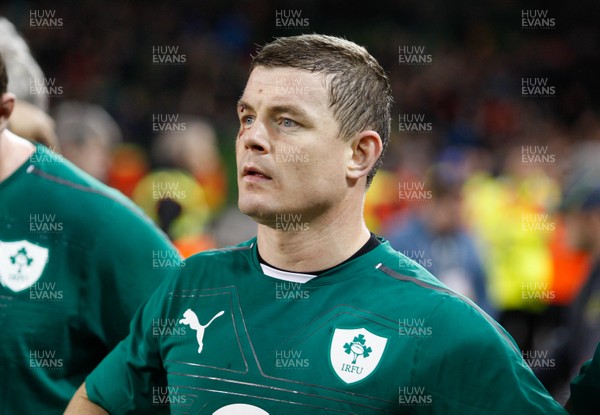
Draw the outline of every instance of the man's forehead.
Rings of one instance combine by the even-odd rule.
[[[286,66],[277,66],[273,67],[257,66],[251,71],[249,78],[260,76],[261,77],[284,77],[300,79],[318,84],[324,87],[326,86],[325,77],[321,72],[312,72],[308,70]]]
[[[318,105],[324,108],[329,107],[329,102],[326,77],[319,73],[314,73],[304,70],[288,67],[264,67],[260,66],[253,69],[249,77],[242,99],[245,102],[251,103],[252,98],[260,98],[261,95],[268,97],[270,103],[284,104],[291,101],[304,102],[314,105]]]

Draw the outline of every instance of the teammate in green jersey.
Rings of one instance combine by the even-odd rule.
[[[135,311],[170,271],[165,261],[169,257],[178,265],[179,256],[165,236],[125,197],[95,180],[52,151],[23,139],[5,129],[15,102],[14,95],[6,92],[7,78],[4,65],[0,57],[0,331],[0,414],[63,414],[71,396],[89,373],[117,343],[127,335],[129,322]]]
[[[592,359],[583,364],[578,375],[571,381],[570,388],[571,394],[566,406],[570,414],[577,415],[591,415],[600,413],[600,401],[598,397],[600,393],[600,344],[598,344]]]
[[[364,195],[379,165],[390,134],[391,90],[385,72],[365,49],[342,39],[317,34],[275,39],[254,57],[249,79],[237,108],[241,126],[236,143],[240,210],[258,222],[258,237],[234,247],[195,255],[141,307],[132,322],[130,335],[90,374],[70,404],[66,414],[153,413],[233,415],[276,414],[565,414],[529,370],[510,336],[476,306],[452,292],[417,264],[392,249],[389,243],[370,234],[362,218]]]

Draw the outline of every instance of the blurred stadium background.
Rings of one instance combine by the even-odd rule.
[[[174,241],[185,257],[199,250],[234,244],[253,235],[255,225],[236,211],[234,140],[238,126],[234,105],[245,84],[251,53],[274,37],[313,32],[340,35],[367,47],[389,73],[396,101],[392,121],[393,138],[384,165],[368,194],[365,215],[371,230],[389,239],[394,247],[426,267],[447,284],[471,298],[502,323],[518,342],[527,361],[559,400],[564,400],[564,381],[600,338],[600,294],[593,290],[599,243],[588,212],[598,210],[595,193],[600,186],[600,121],[597,114],[600,102],[600,3],[588,0],[574,2],[460,1],[381,1],[356,4],[340,1],[240,1],[112,2],[88,0],[77,2],[12,1],[0,3],[0,15],[8,19],[25,39],[44,73],[42,79],[27,77],[21,98],[45,107],[55,120],[59,145],[56,149],[85,170],[133,198]],[[40,92],[48,95],[47,105],[36,101]]]

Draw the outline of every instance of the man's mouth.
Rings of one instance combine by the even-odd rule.
[[[254,182],[271,180],[273,179],[261,170],[253,166],[246,166],[243,170],[242,176],[244,180]]]

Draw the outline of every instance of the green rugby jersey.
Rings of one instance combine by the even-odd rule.
[[[126,336],[131,318],[141,303],[146,300],[168,272],[167,258],[179,258],[177,253],[164,235],[124,196],[87,175],[60,156],[38,145],[34,154],[17,170],[0,184],[0,390],[0,414],[62,414],[70,398],[89,373],[116,344]]]
[[[186,266],[160,286],[133,318],[130,333],[85,380],[89,398],[113,414],[170,412],[174,414],[286,414],[466,414],[470,415],[493,414],[562,414],[566,413],[548,394],[524,362],[515,344],[506,332],[480,310],[452,292],[413,261],[394,251],[386,241],[367,253],[315,277],[280,271],[259,263],[254,239],[233,248],[201,253],[186,260]]]
[[[571,382],[570,387],[571,395],[569,399],[572,409],[572,413],[578,415],[597,415],[600,411],[600,401],[598,397],[600,393],[600,343],[596,348],[593,358],[582,365],[580,372]]]

